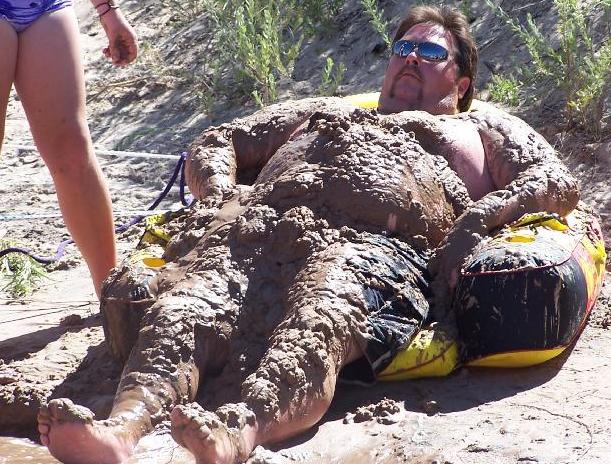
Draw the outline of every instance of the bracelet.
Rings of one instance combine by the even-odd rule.
[[[94,6],[97,12],[97,8],[102,6],[106,6],[106,8],[102,13],[98,13],[99,18],[101,18],[110,11],[116,9],[120,8],[119,7],[114,1],[115,0],[110,0],[106,1]]]

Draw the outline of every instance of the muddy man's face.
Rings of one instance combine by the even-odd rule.
[[[432,60],[426,58],[426,54],[415,48],[405,56],[392,55],[385,74],[379,101],[379,111],[383,113],[395,113],[408,110],[423,110],[433,114],[453,114],[457,112],[458,101],[468,89],[470,81],[469,77],[459,77],[459,70],[454,57],[456,52],[456,45],[451,33],[447,31],[440,25],[431,23],[420,23],[409,29],[401,39],[419,43],[428,42],[442,46],[448,51],[447,58],[442,60]]]

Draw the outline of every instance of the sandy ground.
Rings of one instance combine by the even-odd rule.
[[[331,411],[311,433],[270,450],[258,447],[249,463],[470,463],[581,463],[604,464],[611,462],[611,331],[611,284],[608,278],[589,325],[569,355],[536,368],[513,370],[462,369],[447,378],[383,384],[371,388],[339,387]],[[68,396],[97,411],[100,416],[107,415],[120,370],[107,356],[97,304],[86,270],[73,245],[37,291],[27,299],[13,300],[0,293],[0,368],[3,363],[18,372],[18,385],[34,385],[41,397]],[[124,92],[131,95],[131,102],[112,111],[115,100],[97,98],[101,74],[109,71],[99,63],[102,35],[98,26],[86,15],[88,6],[80,0],[78,5],[90,93],[89,108],[95,143],[102,147],[175,154],[181,151],[199,130],[208,123],[206,116],[193,111],[185,116],[184,108],[170,101],[169,107],[162,107],[167,97],[149,98],[138,112],[132,87],[117,86],[110,89],[111,98]],[[19,215],[58,214],[53,185],[36,152],[11,148],[10,144],[31,145],[31,137],[20,104],[13,95],[9,106],[5,145],[0,163],[0,215],[11,215],[11,220],[0,221],[0,235],[13,238],[43,254],[51,254],[66,234],[62,219],[18,219]],[[131,211],[145,209],[161,190],[173,167],[173,160],[99,156],[102,167],[108,178],[118,223],[131,216]],[[599,210],[608,244],[610,227],[609,140],[597,143],[559,136],[552,127],[545,136],[567,155],[566,161],[580,177],[585,200]],[[32,429],[17,431],[0,429],[0,463],[55,463],[43,447],[22,436],[36,437]],[[141,442],[131,463],[192,463],[192,458],[172,441],[164,425]],[[366,82],[374,88],[379,84],[377,76],[383,65],[367,64],[368,73],[356,75],[352,91],[363,90]],[[119,238],[119,251],[123,255],[133,247],[141,231],[137,226]],[[161,208],[175,209],[179,206],[176,187]],[[154,34],[144,23],[138,30],[145,39]],[[171,129],[180,116],[180,128]],[[122,74],[111,77],[120,83]],[[132,7],[134,16],[142,12]],[[34,404],[27,414],[35,414]]]
[[[588,326],[570,355],[535,368],[514,370],[462,369],[446,378],[380,384],[371,388],[339,387],[331,410],[318,427],[306,435],[271,450],[258,447],[249,463],[432,463],[598,463],[609,463],[611,458],[611,422],[608,415],[611,402],[611,335],[596,323]],[[20,371],[20,383],[42,383],[52,396],[69,396],[97,411],[107,412],[120,370],[109,359],[103,343],[101,324],[83,264],[70,269],[51,273],[51,279],[30,299],[18,304],[3,301],[0,307],[0,351],[4,360],[14,360],[10,365]],[[142,441],[130,463],[192,463],[192,458],[172,441],[165,424]],[[0,437],[0,462],[15,464],[34,462],[43,464],[55,462],[42,447],[30,440]],[[101,370],[107,378],[98,383]],[[72,314],[72,323],[64,322]]]

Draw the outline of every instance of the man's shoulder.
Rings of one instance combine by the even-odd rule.
[[[367,92],[348,95],[343,97],[344,100],[349,103],[364,108],[369,108],[373,109],[377,108],[380,95],[380,92]],[[482,112],[487,111],[497,111],[505,112],[491,103],[481,100],[473,99],[468,110],[457,114],[467,114],[476,111]]]

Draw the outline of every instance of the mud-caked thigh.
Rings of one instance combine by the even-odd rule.
[[[348,239],[333,244],[325,250],[312,256],[289,292],[289,314],[281,326],[300,325],[307,339],[309,332],[325,334],[327,348],[333,357],[333,351],[347,351],[354,342],[363,354],[363,358],[345,367],[342,373],[342,379],[369,383],[375,381],[375,375],[387,366],[397,352],[409,344],[416,332],[421,328],[429,313],[428,294],[428,276],[426,272],[426,252],[416,250],[402,241],[375,234],[357,233]]]

